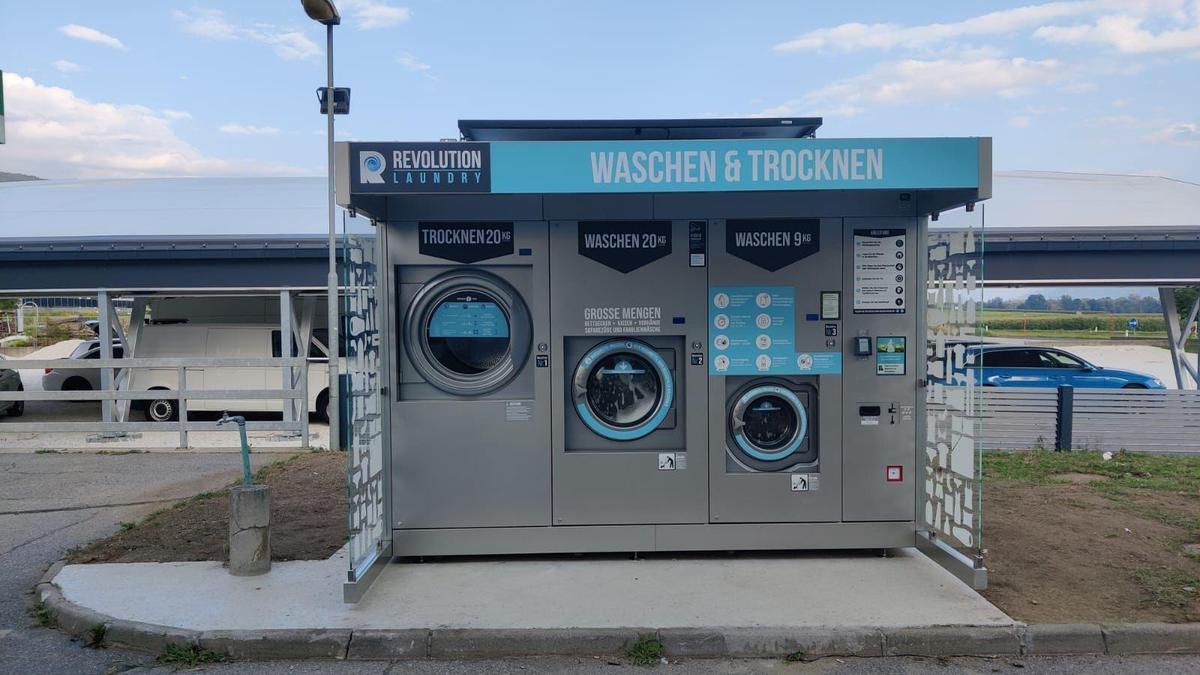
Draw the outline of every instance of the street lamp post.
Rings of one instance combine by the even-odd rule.
[[[335,195],[334,168],[334,122],[335,104],[333,73],[333,27],[341,22],[335,5],[329,0],[301,0],[306,14],[312,19],[325,25],[327,37],[327,83],[325,97],[327,135],[328,219],[328,309],[327,313],[328,329],[328,370],[329,376],[327,412],[329,425],[329,446],[331,450],[340,448],[340,437],[339,336],[339,285],[337,273],[336,250]],[[302,354],[307,348],[301,348]]]

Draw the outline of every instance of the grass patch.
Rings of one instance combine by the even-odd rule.
[[[39,603],[32,608],[31,613],[32,617],[37,625],[44,628],[55,629],[59,627],[58,615],[56,611],[39,602]]]
[[[640,666],[650,666],[658,664],[665,655],[665,650],[661,641],[651,634],[639,638],[627,651],[627,655],[631,662]]]
[[[186,668],[196,667],[204,664],[221,663],[229,660],[227,655],[202,648],[199,644],[193,642],[185,645],[173,644],[167,645],[164,650],[157,658],[157,663],[173,666],[177,668]]]
[[[117,451],[105,450],[98,451],[96,455],[113,456],[122,456],[136,454],[143,454],[147,452],[146,450],[134,449],[130,449],[128,450],[121,450]]]
[[[1028,452],[987,452],[983,456],[985,480],[1012,480],[1041,484],[1061,482],[1057,475],[1067,473],[1085,473],[1103,476],[1110,480],[1093,482],[1090,486],[1103,494],[1117,496],[1128,490],[1161,490],[1200,496],[1200,457],[1186,457],[1150,455],[1122,450],[1112,455],[1112,459],[1106,461],[1101,453],[1088,451],[1068,452],[1055,452],[1035,450]]]
[[[102,622],[91,625],[85,632],[82,637],[83,641],[83,646],[87,648],[99,649],[104,647],[104,642],[107,632],[107,625]]]
[[[1146,603],[1158,607],[1187,608],[1200,592],[1200,577],[1190,573],[1170,568],[1142,568],[1133,571],[1134,579],[1146,594]]]
[[[128,521],[123,521],[119,523],[120,531],[128,531],[133,529],[138,526],[136,522]]]
[[[806,654],[803,650],[800,650],[787,654],[784,659],[787,662],[793,663],[798,662],[802,662],[805,660]]]
[[[35,450],[35,454],[61,454],[61,451],[57,449],[44,448],[40,448]]]

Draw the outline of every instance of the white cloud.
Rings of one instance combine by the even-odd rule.
[[[256,24],[252,26],[243,26],[235,24],[226,19],[224,12],[214,9],[194,8],[190,11],[174,10],[171,14],[184,31],[197,36],[219,41],[251,41],[270,46],[280,58],[288,60],[304,60],[321,54],[321,48],[301,31],[293,29],[282,29],[269,24]]]
[[[81,69],[80,65],[71,61],[63,59],[60,59],[53,62],[54,68],[60,72],[65,73],[70,73],[77,72]]]
[[[1042,26],[1033,33],[1035,37],[1056,43],[1076,45],[1093,44],[1108,47],[1125,54],[1141,54],[1200,50],[1200,1],[1192,6],[1190,17],[1184,21],[1183,27],[1162,30],[1156,33],[1144,28],[1145,18],[1122,13],[1098,17],[1094,22],[1067,26]]]
[[[117,49],[124,50],[128,48],[117,38],[93,28],[76,24],[69,24],[60,27],[59,31],[69,37],[106,46]]]
[[[191,120],[192,116],[189,112],[170,109],[163,109],[159,112],[166,118],[174,121],[187,120]]]
[[[379,0],[344,0],[340,3],[347,10],[349,17],[355,22],[355,27],[361,30],[365,30],[390,27],[411,19],[411,12],[408,8],[395,6]]]
[[[1030,126],[1032,119],[1029,115],[1021,115],[1010,118],[1008,122],[1011,127],[1022,129],[1027,128]]]
[[[1052,22],[1111,12],[1133,17],[1178,19],[1186,14],[1187,0],[1071,0],[1028,5],[988,13],[953,22],[906,26],[895,23],[847,23],[832,27],[812,30],[774,46],[775,50],[781,52],[824,51],[850,51],[864,49],[925,49],[937,44],[959,39],[1012,34],[1032,29],[1038,32],[1053,28]]]
[[[224,133],[242,135],[278,135],[281,131],[277,128],[269,126],[261,126],[245,125],[237,123],[228,123],[219,127],[219,130]]]
[[[1139,122],[1137,118],[1131,115],[1124,114],[1120,115],[1115,115],[1101,116],[1087,119],[1084,123],[1091,127],[1104,128],[1112,127],[1119,128],[1129,128],[1137,126]]]
[[[1028,94],[1039,88],[1060,82],[1071,75],[1062,63],[1051,59],[1038,61],[1021,58],[1004,59],[954,60],[922,60],[910,59],[882,64],[865,74],[838,81],[760,113],[765,116],[773,116],[818,113],[845,116],[859,114],[872,105],[897,105],[934,100],[945,100],[995,95],[1007,98],[1013,98]]]
[[[404,53],[397,57],[397,62],[408,71],[418,73],[430,79],[436,79],[432,72],[432,66],[421,61],[409,53]]]
[[[52,178],[225,175],[293,175],[307,173],[293,166],[250,160],[229,160],[208,156],[178,136],[171,125],[178,115],[140,105],[97,102],[81,98],[68,89],[43,85],[30,78],[6,71],[3,78],[6,97],[7,144],[0,158],[4,169]]]
[[[1147,136],[1146,140],[1153,143],[1164,143],[1186,147],[1200,147],[1200,124],[1183,122],[1177,122],[1168,125],[1162,129]]]

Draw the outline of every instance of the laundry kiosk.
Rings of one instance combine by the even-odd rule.
[[[625,551],[876,548],[912,546],[919,494],[918,451],[924,428],[926,227],[929,216],[990,197],[991,145],[989,138],[817,139],[818,119],[461,122],[461,141],[338,143],[337,201],[376,225],[380,323],[380,413],[385,419],[385,516],[395,556]]]

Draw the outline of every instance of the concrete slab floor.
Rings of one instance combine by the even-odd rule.
[[[269,574],[259,577],[232,578],[217,562],[70,565],[55,579],[67,600],[117,618],[198,630],[292,628],[489,628],[738,627],[990,625],[1011,625],[1013,620],[920,553],[907,548],[888,558],[860,553],[663,557],[636,560],[617,558],[520,559],[390,564],[361,603],[347,606],[340,598],[347,565],[342,552],[327,560],[277,563]]]

